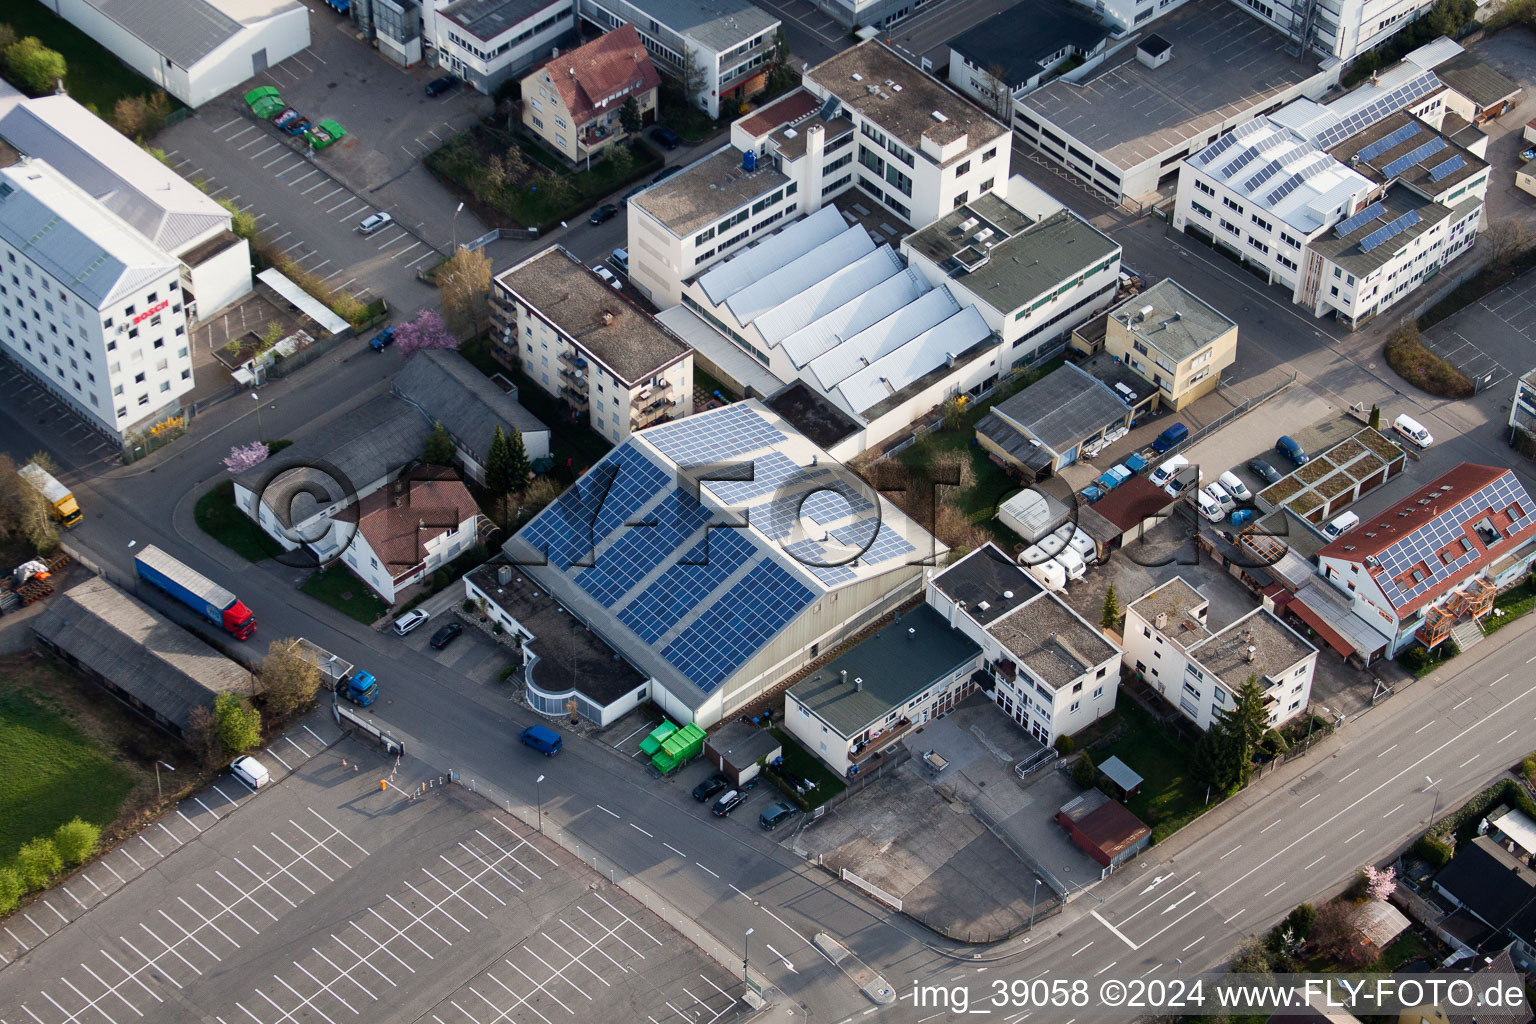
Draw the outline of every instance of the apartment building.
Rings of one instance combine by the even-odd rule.
[[[492,315],[499,356],[509,363],[518,360],[529,379],[564,402],[572,416],[615,443],[622,442],[632,431],[689,415],[693,407],[693,352],[683,341],[591,271],[561,246],[552,246],[494,277],[492,292]]]
[[[1125,662],[1200,729],[1207,729],[1235,704],[1235,696],[1250,677],[1256,677],[1263,694],[1270,727],[1278,727],[1304,711],[1308,704],[1318,650],[1264,607],[1256,609],[1218,630],[1210,629],[1208,599],[1182,578],[1175,577],[1128,604],[1124,632]]]
[[[489,95],[506,80],[520,75],[575,36],[577,21],[576,0],[461,0],[445,4],[438,0],[422,13],[427,42],[436,47],[436,63],[481,93]],[[396,44],[402,64],[421,59],[419,52],[412,58],[410,37]],[[381,39],[395,34],[384,23],[375,26]],[[400,31],[410,36],[412,18],[403,18]]]
[[[401,591],[426,578],[475,545],[481,514],[472,496],[451,468],[421,467],[393,487],[384,487],[361,499],[352,511],[357,521],[354,535],[342,555],[343,562],[384,600],[393,605]]]
[[[850,48],[803,73],[804,88],[824,101],[828,114],[840,110],[857,132],[853,182],[865,194],[909,224],[927,224],[986,192],[1006,193],[1010,162],[1010,140],[1006,127],[905,60],[881,42],[871,39]]]
[[[1119,359],[1158,390],[1158,405],[1176,412],[1218,387],[1222,371],[1235,361],[1238,328],[1233,321],[1171,279],[1164,279],[1112,310],[1106,323],[1105,352]]]
[[[909,265],[936,286],[945,285],[963,305],[974,306],[1002,341],[1002,369],[1039,362],[1062,351],[1071,330],[1108,306],[1118,290],[1121,247],[1078,215],[1065,209],[1040,217],[1010,205],[1000,194],[987,192],[963,204],[902,240],[901,250]]]
[[[580,16],[605,32],[632,23],[661,70],[683,81],[692,91],[691,99],[713,118],[738,110],[742,102],[766,88],[766,70],[772,60],[781,21],[748,0],[709,0],[708,4],[689,0],[579,0]]]
[[[146,427],[179,409],[179,398],[194,387],[179,262],[43,160],[25,158],[0,172],[0,343],[23,371],[98,430],[122,442],[133,429]]]
[[[541,137],[571,162],[589,160],[627,137],[620,114],[626,103],[633,101],[642,126],[656,121],[659,75],[633,26],[626,24],[584,45],[556,57],[522,80],[523,124],[531,133]]]
[[[1121,651],[1098,630],[1040,584],[995,544],[988,543],[929,579],[925,602],[956,630],[969,638],[982,650],[982,668],[988,673],[992,698],[1018,725],[1042,744],[1052,745],[1059,736],[1074,734],[1114,709],[1120,673]]]

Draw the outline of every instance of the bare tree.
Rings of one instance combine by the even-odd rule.
[[[1519,221],[1512,219],[1505,219],[1489,225],[1483,235],[1488,240],[1490,261],[1494,266],[1502,268],[1508,266],[1529,247],[1524,227]]]
[[[986,69],[987,86],[992,93],[992,112],[1008,124],[1012,124],[1012,92],[1006,80],[1006,71],[1001,64],[993,64]]]
[[[450,332],[457,337],[466,339],[477,338],[488,329],[490,316],[489,298],[492,269],[491,260],[483,251],[460,248],[436,271],[436,280],[440,291],[445,319]]]

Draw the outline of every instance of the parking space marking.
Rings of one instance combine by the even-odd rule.
[[[376,250],[381,250],[400,241],[409,237],[408,233],[402,231],[401,234],[387,240],[376,246]]]
[[[228,142],[232,142],[250,132],[256,130],[256,126],[252,124],[248,124],[238,132],[226,137],[224,141]]]
[[[264,752],[280,762],[289,772],[293,771],[292,767],[270,748]],[[285,252],[289,251],[293,248],[304,243],[300,242],[290,247]]]
[[[330,184],[330,179],[326,178],[300,193],[303,195],[307,195],[319,188],[325,187],[325,185]]]
[[[258,137],[248,142],[244,145],[239,147],[239,151],[243,151],[265,140],[265,136],[258,136]]]
[[[419,247],[425,243],[418,241],[409,247],[396,253],[391,254],[391,259],[399,259],[409,252]]]
[[[430,251],[406,266],[409,269],[419,263],[439,254],[434,251]]]
[[[281,146],[281,142],[274,142],[266,148],[254,154],[251,154],[250,159],[254,160],[264,155],[272,150]]]
[[[277,164],[288,158],[291,154],[285,152],[266,164],[265,164],[263,169],[269,170]]]
[[[335,195],[344,190],[340,186],[323,196],[313,201],[311,201],[317,204],[328,200]]]
[[[290,187],[299,183],[320,172],[318,168],[314,168],[307,174],[288,183]]]

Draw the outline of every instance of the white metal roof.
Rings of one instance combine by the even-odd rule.
[[[796,366],[802,368],[837,345],[894,312],[931,289],[931,285],[916,271],[909,268],[860,294],[784,339],[781,346]]]
[[[765,340],[776,345],[791,335],[900,272],[904,265],[889,244],[878,248],[833,271],[799,294],[758,316],[753,323]]]
[[[967,306],[942,322],[884,355],[846,379],[837,388],[850,409],[861,413],[945,363],[950,356],[956,356],[990,337],[991,330],[975,306]]]
[[[716,304],[808,252],[847,229],[847,224],[835,207],[827,206],[813,214],[801,219],[711,268],[698,278],[698,282],[712,304]]]
[[[1369,192],[1374,185],[1360,173],[1338,162],[1303,135],[1262,115],[1238,128],[1188,159],[1191,166],[1248,199],[1248,204],[1259,207],[1299,231],[1308,234],[1334,219],[1353,196]]]
[[[845,380],[958,312],[960,306],[946,288],[937,288],[928,292],[811,361],[809,367],[823,390],[829,391]]]
[[[258,280],[272,289],[301,312],[333,336],[347,329],[349,324],[337,315],[327,306],[311,296],[276,268],[270,268],[258,274]]]
[[[876,245],[862,224],[857,224],[728,297],[725,302],[726,307],[740,324],[751,323],[760,315],[794,298],[831,274],[873,251]]]
[[[175,271],[176,259],[157,248],[43,160],[25,160],[0,171],[0,236],[98,310],[117,299]]]
[[[230,222],[230,214],[223,207],[67,95],[52,95],[18,102],[0,116],[0,137],[24,154],[45,160],[54,168],[164,250],[174,254]]]

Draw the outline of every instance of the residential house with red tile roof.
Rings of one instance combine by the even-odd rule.
[[[394,603],[400,591],[424,579],[475,545],[480,516],[477,504],[453,469],[424,466],[373,492],[346,511],[356,519],[356,534],[342,557],[346,565],[387,602]]]
[[[1488,614],[1496,591],[1525,575],[1536,555],[1536,504],[1511,470],[1465,462],[1317,551],[1319,574],[1349,598],[1352,612],[1390,640],[1384,653],[1390,658],[1416,640],[1431,648],[1444,641],[1458,623]]]
[[[624,24],[582,46],[555,57],[522,80],[523,124],[573,162],[583,161],[607,149],[627,136],[619,114],[626,101],[633,97],[643,125],[655,121],[659,75],[633,24]]]

